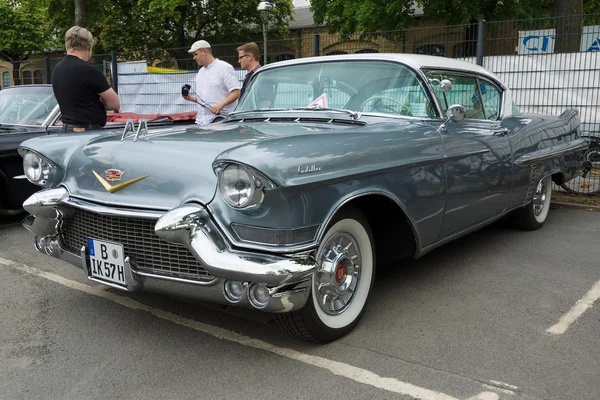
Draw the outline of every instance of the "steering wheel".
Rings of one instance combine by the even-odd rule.
[[[360,111],[364,111],[365,106],[370,102],[375,101],[376,105],[371,108],[371,111],[377,111],[384,112],[386,110],[392,113],[410,116],[412,114],[409,106],[397,99],[393,97],[382,95],[374,95],[365,100],[360,107]],[[382,100],[386,100],[396,104],[399,108],[382,104]]]

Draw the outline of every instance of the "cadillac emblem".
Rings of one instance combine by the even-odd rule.
[[[117,169],[109,169],[105,171],[105,177],[107,181],[119,181],[124,173],[124,172]]]

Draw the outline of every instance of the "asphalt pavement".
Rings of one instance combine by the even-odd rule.
[[[600,213],[582,210],[552,209],[543,229],[527,233],[500,222],[442,247],[420,259],[380,267],[367,313],[352,333],[328,345],[313,345],[287,336],[273,325],[271,315],[249,310],[189,302],[146,293],[129,294],[107,288],[85,279],[80,269],[35,252],[30,234],[14,219],[0,223],[0,399],[317,399],[375,399],[478,400],[518,399],[587,400],[600,398],[600,309],[596,300],[600,295]]]

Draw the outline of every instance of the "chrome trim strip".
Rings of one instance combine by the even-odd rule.
[[[132,272],[139,276],[148,277],[164,280],[176,282],[196,285],[201,286],[210,286],[215,284],[220,279],[215,277],[215,278],[209,281],[187,280],[187,279],[172,277],[164,275],[157,274],[153,274],[145,272],[132,270]]]
[[[94,205],[103,206],[108,206],[109,208],[124,209],[129,209],[144,210],[140,212],[147,212],[151,213],[160,212],[165,213],[163,212],[169,211],[170,208],[159,208],[149,209],[144,206],[139,204],[119,203],[115,202],[97,201],[90,201],[84,198],[69,193],[70,200],[75,201],[79,201],[90,204]]]
[[[556,145],[521,156],[514,163],[518,166],[527,166],[567,155],[587,149],[591,142],[588,138],[579,138],[564,144]]]
[[[479,150],[470,152],[462,153],[455,155],[449,157],[447,156],[444,157],[445,161],[451,161],[464,159],[470,157],[482,155],[486,154],[491,153],[491,149],[481,149],[483,150]]]
[[[71,197],[63,200],[61,203],[77,208],[96,213],[109,216],[132,217],[145,219],[158,220],[165,213],[161,211],[143,210],[144,211],[110,207]]]

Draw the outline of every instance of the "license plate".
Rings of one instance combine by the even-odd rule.
[[[126,286],[124,266],[124,260],[123,247],[121,244],[98,240],[92,238],[88,238],[88,245],[90,256],[90,273],[92,277],[121,285]]]

